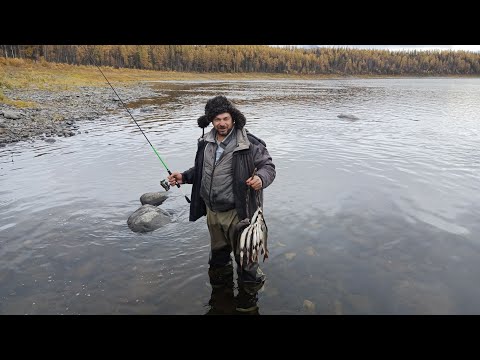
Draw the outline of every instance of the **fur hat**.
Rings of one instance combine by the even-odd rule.
[[[225,113],[229,113],[231,115],[236,127],[240,129],[244,127],[246,123],[246,119],[244,115],[224,96],[217,96],[207,101],[205,108],[205,114],[198,118],[197,122],[198,122],[199,127],[203,128],[207,127],[212,120],[219,114]]]

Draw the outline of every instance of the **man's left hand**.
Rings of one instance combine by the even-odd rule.
[[[246,184],[249,186],[250,186],[255,190],[259,190],[261,189],[263,184],[261,179],[259,176],[255,175],[253,178],[251,177],[246,180]]]

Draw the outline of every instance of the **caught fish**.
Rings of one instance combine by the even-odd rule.
[[[263,262],[267,258],[269,254],[267,246],[268,230],[263,214],[263,211],[260,205],[259,197],[257,200],[257,208],[250,220],[247,218],[240,221],[236,226],[237,234],[240,234],[239,245],[240,266],[242,269],[245,260],[247,265],[251,262],[257,262],[258,260],[259,254],[263,255]],[[257,168],[254,168],[251,178],[253,178],[256,174]],[[249,203],[248,191],[247,193],[247,208]]]
[[[240,258],[240,266],[242,269],[243,263],[243,258],[245,246],[246,232],[247,231],[243,231],[241,234],[239,242]]]
[[[258,226],[260,234],[259,237],[261,240],[261,254],[264,254],[263,261],[269,256],[268,246],[267,248],[268,231],[268,228],[266,224],[265,220],[263,216],[263,211],[258,221]]]
[[[251,254],[251,261],[254,262],[256,261],[256,251],[258,240],[259,242],[258,235],[258,223],[256,223],[251,227],[253,227],[252,234],[252,240],[251,249],[252,247]]]
[[[258,261],[259,254],[263,255],[263,262],[267,258],[269,254],[267,246],[268,232],[268,228],[264,218],[262,209],[259,207],[254,214],[248,226],[244,226],[240,236],[239,246],[240,256],[240,266],[242,267],[245,259],[247,264]],[[243,225],[247,225],[245,221]]]
[[[246,236],[246,241],[245,246],[246,252],[247,264],[248,264],[251,257],[251,249],[252,239],[253,229],[253,225],[248,226],[248,230]]]
[[[255,223],[259,214],[263,212],[262,211],[260,207],[255,211],[255,213],[253,215],[250,223],[253,224]]]
[[[240,259],[243,259],[243,256],[245,248],[246,232],[243,230],[246,230],[250,224],[250,219],[246,218],[242,220],[235,226],[237,234],[241,234],[239,240],[239,245]],[[241,260],[240,265],[242,268],[243,262]]]

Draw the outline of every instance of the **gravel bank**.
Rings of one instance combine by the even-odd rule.
[[[93,120],[123,107],[110,87],[101,88],[95,87],[82,87],[75,90],[55,91],[20,89],[7,89],[3,90],[4,95],[10,99],[32,102],[36,103],[36,108],[24,108],[20,109],[6,104],[0,104],[0,147],[4,147],[10,143],[35,139],[53,142],[55,137],[68,137],[81,133],[81,122]],[[145,83],[133,85],[115,86],[117,92],[125,103],[143,98],[156,96],[155,91]]]

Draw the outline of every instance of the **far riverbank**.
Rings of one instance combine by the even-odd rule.
[[[0,148],[14,142],[35,139],[49,141],[60,136],[73,136],[81,132],[80,123],[101,117],[123,107],[99,70],[93,66],[81,66],[43,62],[34,62],[29,60],[0,58]],[[312,75],[249,73],[185,73],[102,67],[102,71],[117,91],[123,101],[127,104],[138,99],[152,97],[157,95],[149,83],[159,81],[208,81],[269,80],[312,80],[342,78],[337,75]]]

